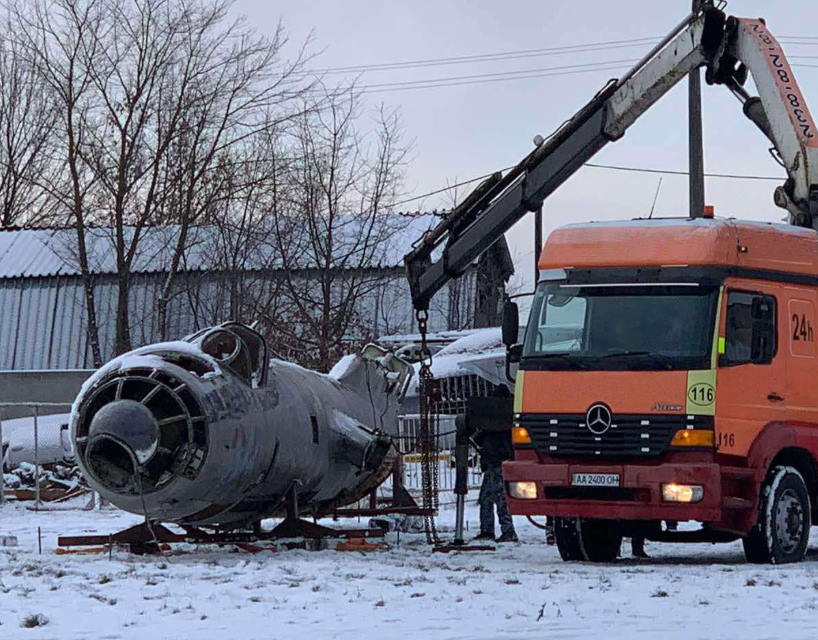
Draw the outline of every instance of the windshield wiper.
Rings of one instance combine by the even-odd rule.
[[[542,359],[559,359],[565,362],[575,365],[580,369],[587,369],[589,365],[575,358],[574,355],[569,352],[565,353],[556,352],[554,353],[542,353],[530,356],[535,361]]]
[[[604,359],[620,357],[620,358],[629,357],[645,357],[651,360],[655,363],[665,368],[671,369],[673,365],[673,360],[670,358],[659,353],[647,351],[633,351],[625,350],[623,351],[611,353],[600,356],[600,358]]]

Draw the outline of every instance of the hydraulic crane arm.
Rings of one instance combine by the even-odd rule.
[[[818,143],[813,122],[784,54],[760,20],[728,19],[723,12],[708,3],[698,15],[689,15],[622,78],[609,81],[587,104],[504,176],[497,172],[478,186],[467,198],[423,237],[405,259],[413,304],[419,310],[427,310],[432,296],[449,281],[461,275],[468,266],[528,212],[540,208],[544,199],[609,142],[621,138],[629,126],[693,69],[707,65],[707,82],[725,84],[745,103],[744,111],[772,141],[789,175],[787,182],[776,191],[776,203],[789,209],[792,223],[811,227],[818,211]],[[759,90],[760,97],[752,97],[742,88],[749,70]]]
[[[774,200],[777,205],[788,210],[791,223],[800,226],[815,227],[818,219],[818,135],[816,127],[792,70],[780,45],[768,30],[763,20],[729,17],[726,22],[725,35],[719,53],[707,70],[706,78],[708,82],[726,84],[744,104],[744,112],[770,140],[789,177],[784,185],[776,189]],[[759,97],[752,97],[743,88],[749,72],[759,93]]]
[[[446,282],[462,274],[469,265],[525,214],[540,207],[544,199],[609,142],[620,138],[632,123],[692,70],[712,60],[722,42],[726,16],[719,10],[710,6],[697,16],[691,15],[683,21],[627,74],[620,80],[611,80],[580,110],[504,176],[495,174],[482,183],[438,225],[425,234],[416,248],[404,258],[415,309],[428,309],[431,298]],[[442,255],[433,261],[433,252],[445,242]]]

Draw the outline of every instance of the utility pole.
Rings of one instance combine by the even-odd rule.
[[[688,95],[689,111],[689,214],[691,218],[698,218],[703,216],[705,199],[704,190],[703,145],[701,102],[701,93],[700,70],[697,68],[689,72],[689,91]],[[702,0],[692,0],[692,12],[694,16],[698,15],[701,8]]]
[[[538,264],[539,258],[542,248],[542,205],[534,212],[534,277],[533,282],[536,287],[538,280]]]

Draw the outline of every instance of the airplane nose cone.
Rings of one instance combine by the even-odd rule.
[[[94,415],[89,428],[89,448],[86,456],[91,469],[98,479],[113,490],[123,489],[128,486],[138,467],[142,465],[152,458],[158,446],[160,431],[159,425],[151,410],[139,402],[128,399],[120,399],[105,405]]]
[[[137,401],[126,399],[121,399],[102,407],[93,418],[89,430],[89,436],[93,439],[98,436],[105,436],[113,438],[128,446],[134,454],[139,464],[143,464],[152,457],[158,444],[159,436],[159,424],[151,411],[144,405]]]

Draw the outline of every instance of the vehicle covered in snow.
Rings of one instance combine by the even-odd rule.
[[[19,467],[22,463],[33,464],[38,461],[40,465],[72,464],[74,456],[69,431],[70,414],[53,414],[55,415],[39,416],[37,420],[37,443],[35,447],[35,428],[33,416],[2,421],[2,454],[3,469],[7,471]]]
[[[434,409],[436,413],[453,416],[465,412],[466,398],[491,396],[499,385],[505,385],[513,392],[514,384],[506,375],[506,351],[499,328],[484,328],[465,331],[462,336],[432,354],[431,372],[434,380],[433,385],[440,391],[439,400]],[[415,373],[410,383],[402,409],[404,414],[415,415],[419,413],[419,363],[413,363]]]

